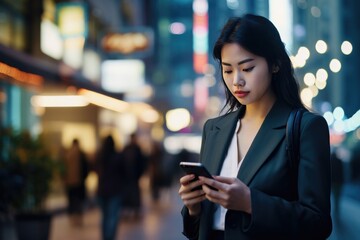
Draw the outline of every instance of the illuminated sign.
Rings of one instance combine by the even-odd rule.
[[[134,91],[138,89],[144,85],[145,81],[145,65],[143,61],[134,59],[129,60],[107,60],[102,63],[101,70],[101,85],[104,90],[117,93]]]
[[[193,66],[196,73],[203,73],[205,67],[208,63],[208,4],[207,0],[193,0],[193,15],[194,19],[193,28]]]
[[[56,9],[57,23],[61,34],[63,38],[78,37],[86,37],[88,32],[87,21],[88,16],[87,15],[87,5],[83,3],[60,3],[56,5]]]
[[[55,59],[59,60],[62,58],[63,54],[63,43],[61,37],[61,35],[57,26],[50,21],[45,19],[41,22],[41,35],[40,43],[41,51],[47,55]]]
[[[102,40],[102,47],[105,52],[110,53],[117,53],[126,55],[136,53],[142,53],[151,51],[153,47],[153,32],[149,30],[131,31],[120,33],[110,33],[104,36]]]

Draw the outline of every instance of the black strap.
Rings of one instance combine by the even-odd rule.
[[[286,131],[286,136],[287,150],[288,158],[290,161],[290,167],[293,169],[297,169],[298,164],[300,159],[300,155],[299,151],[300,147],[300,132],[301,120],[303,113],[305,110],[301,108],[297,109],[294,109],[290,114],[287,122]]]

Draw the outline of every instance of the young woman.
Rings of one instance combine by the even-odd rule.
[[[191,181],[196,177],[192,174],[184,175],[180,180],[179,194],[184,204],[182,211],[184,229],[183,233],[187,238],[204,240],[215,239],[325,239],[330,235],[332,228],[330,212],[330,152],[328,127],[324,118],[308,111],[303,114],[300,131],[300,159],[296,167],[291,167],[291,162],[287,157],[285,136],[287,120],[292,109],[304,108],[299,96],[299,88],[295,79],[291,63],[277,30],[269,20],[260,16],[248,14],[241,17],[229,19],[215,45],[213,52],[214,56],[219,62],[226,91],[226,114],[207,121],[204,127],[200,157],[200,162],[214,175],[214,179],[201,177],[196,181]],[[201,190],[192,190],[198,186],[202,186]]]

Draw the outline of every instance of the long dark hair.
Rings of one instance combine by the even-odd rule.
[[[279,70],[272,75],[271,85],[277,98],[284,101],[293,108],[305,108],[300,98],[298,81],[296,81],[293,68],[289,57],[286,51],[284,44],[281,39],[278,31],[274,25],[267,18],[251,14],[246,14],[241,17],[234,17],[229,19],[223,28],[221,34],[214,45],[213,54],[214,58],[219,62],[221,71],[222,70],[221,61],[221,50],[225,44],[236,43],[248,51],[258,56],[263,57],[266,59],[269,69],[272,69],[275,65]],[[230,112],[241,106],[241,105],[225,85],[226,102],[224,108],[228,106],[229,108],[227,112]],[[221,74],[223,82],[224,82],[223,75]]]

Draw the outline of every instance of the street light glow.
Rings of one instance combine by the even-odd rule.
[[[320,90],[322,90],[326,87],[327,83],[326,81],[321,81],[317,79],[316,78],[315,86]]]
[[[318,86],[313,85],[309,87],[312,92],[314,98],[315,97],[318,95],[319,91],[320,90],[316,87]]]
[[[313,98],[313,93],[311,89],[309,88],[306,88],[302,89],[302,90],[300,95],[303,102],[306,106],[311,107],[311,102]]]
[[[339,72],[341,69],[341,63],[337,58],[336,60],[335,58],[331,60],[329,64],[330,70],[335,73]]]
[[[315,45],[315,48],[318,53],[323,54],[327,51],[327,44],[326,42],[322,40],[318,40]]]
[[[169,29],[172,34],[179,35],[183,34],[186,30],[186,28],[184,24],[180,22],[175,22],[170,25]]]
[[[290,59],[294,68],[301,68],[305,66],[306,62],[306,60],[302,58],[301,58],[297,55],[295,56],[290,56]]]
[[[316,81],[315,75],[312,73],[306,73],[304,76],[304,82],[307,86],[311,86],[315,84],[315,79]]]
[[[321,68],[317,70],[316,75],[316,80],[320,81],[321,82],[325,82],[327,80],[328,76],[328,74],[326,70],[322,68]]]
[[[341,46],[341,50],[343,54],[347,55],[351,54],[351,53],[353,49],[352,44],[348,41],[344,41]]]
[[[345,115],[344,111],[342,107],[336,107],[333,111],[333,113],[335,120],[341,120],[343,119]]]
[[[170,131],[176,132],[190,125],[191,118],[190,114],[188,110],[184,108],[179,108],[177,109],[169,110],[166,114],[166,125]]]
[[[302,59],[307,60],[310,56],[310,51],[305,47],[303,46],[299,48],[298,51],[297,55]]]
[[[327,122],[330,127],[331,123],[332,125],[334,121],[334,117],[332,113],[333,112],[328,111],[326,112],[325,112],[323,116]]]

